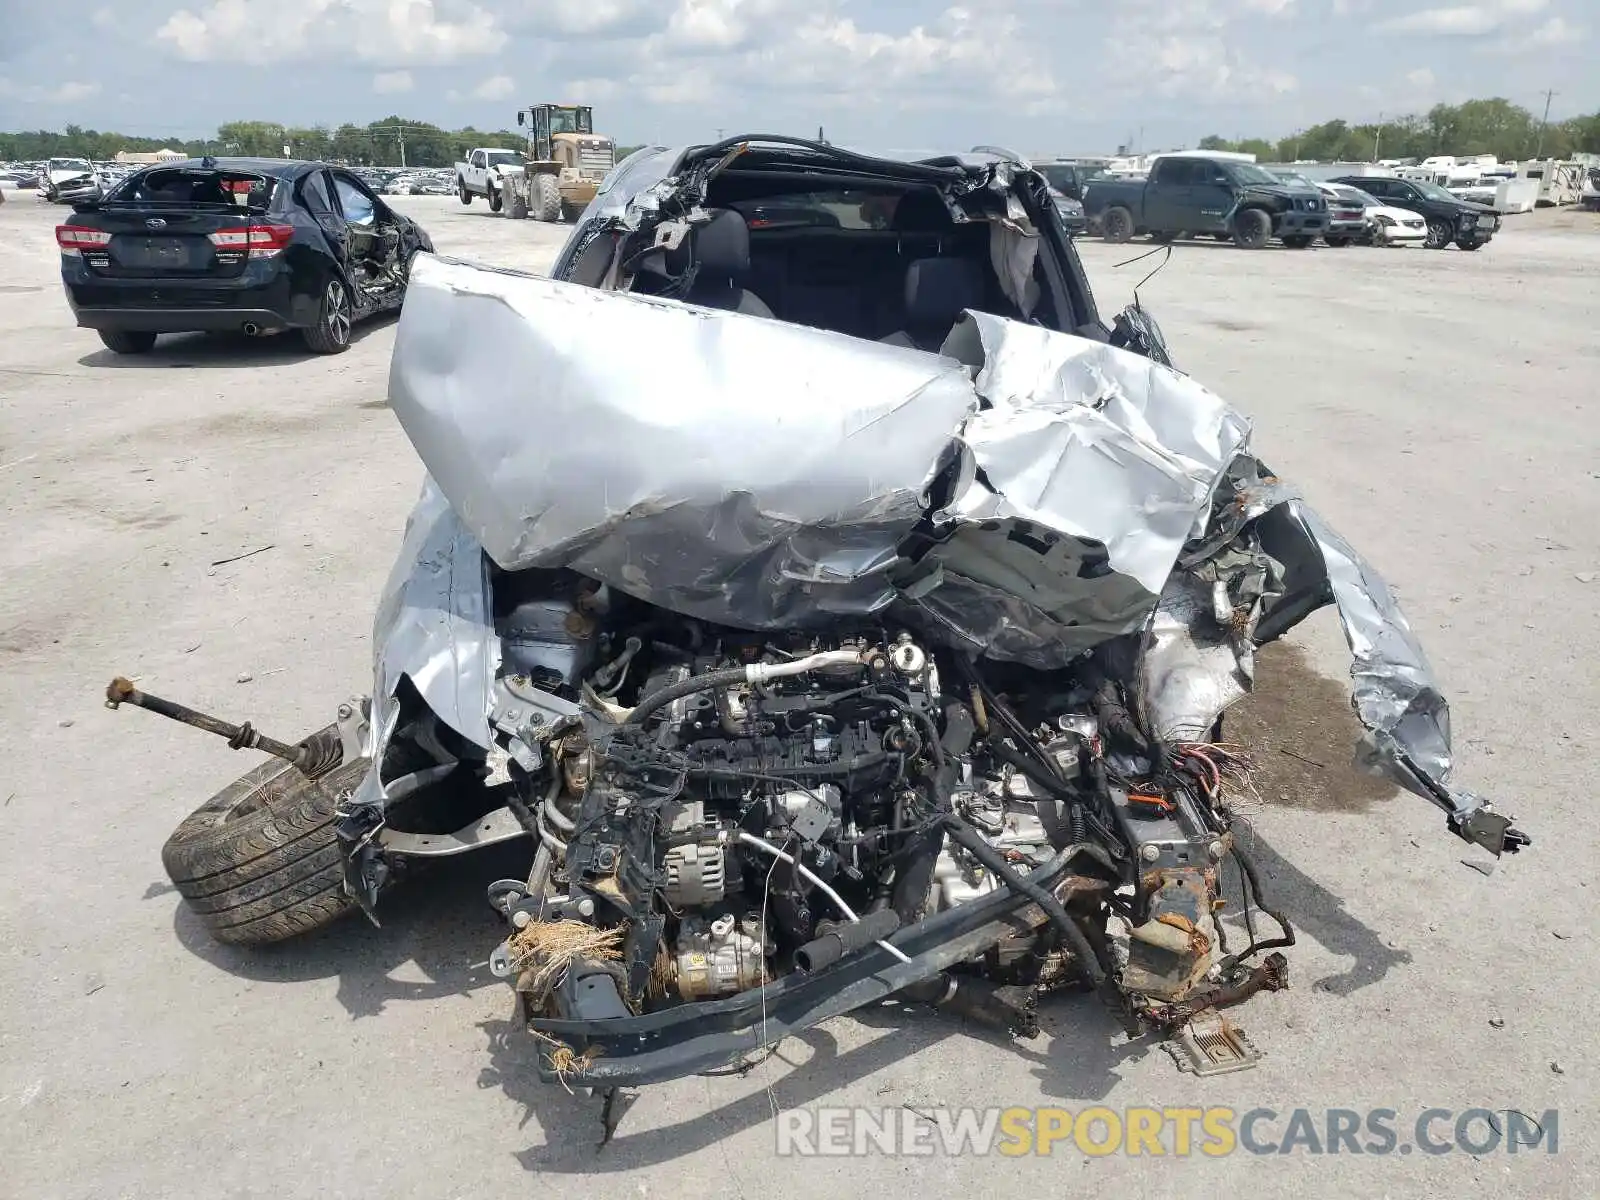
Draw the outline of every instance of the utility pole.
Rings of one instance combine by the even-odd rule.
[[[1375,128],[1374,138],[1373,163],[1376,164],[1379,160],[1380,146],[1381,136],[1384,114],[1380,111],[1378,115],[1377,124]]]
[[[400,165],[403,170],[406,166],[404,128],[400,125],[397,129],[398,144],[400,157]]]
[[[1545,103],[1534,157],[1536,161],[1541,158],[1543,144],[1549,113],[1552,98],[1557,92],[1552,89],[1545,92]]]

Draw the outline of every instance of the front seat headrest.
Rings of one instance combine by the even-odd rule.
[[[906,272],[904,300],[908,323],[920,326],[950,325],[966,309],[983,307],[986,294],[983,272],[979,264],[970,258],[941,257],[920,259],[912,262]]]
[[[668,255],[668,269],[673,274],[679,274],[692,262],[698,265],[699,276],[738,280],[748,273],[750,266],[749,230],[745,218],[733,209],[715,210],[710,220],[694,226],[679,248]]]

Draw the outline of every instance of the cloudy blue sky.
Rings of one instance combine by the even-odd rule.
[[[67,7],[34,0],[0,0],[0,129],[82,126],[175,136],[202,136],[229,118],[275,120],[290,124],[362,122],[395,112],[445,125],[508,126],[516,107],[547,99],[592,102],[600,125],[623,141],[702,139],[719,128],[811,134],[821,123],[832,139],[878,149],[931,149],[998,141],[1031,152],[1090,152],[1140,136],[1146,147],[1189,143],[1203,134],[1282,134],[1332,116],[1366,119],[1477,96],[1503,95],[1539,112],[1545,88],[1556,89],[1552,118],[1600,109],[1600,9],[1593,0],[844,0],[81,0]]]

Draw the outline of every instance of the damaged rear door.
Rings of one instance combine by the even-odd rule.
[[[320,228],[330,253],[339,266],[343,274],[347,275],[352,249],[349,228],[335,201],[332,184],[325,169],[319,168],[304,176],[298,185],[297,192],[300,203]]]

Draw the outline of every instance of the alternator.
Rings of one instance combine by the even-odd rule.
[[[721,902],[726,892],[726,851],[718,842],[702,842],[672,847],[662,856],[666,879],[663,890],[666,902],[676,910],[700,908]]]

